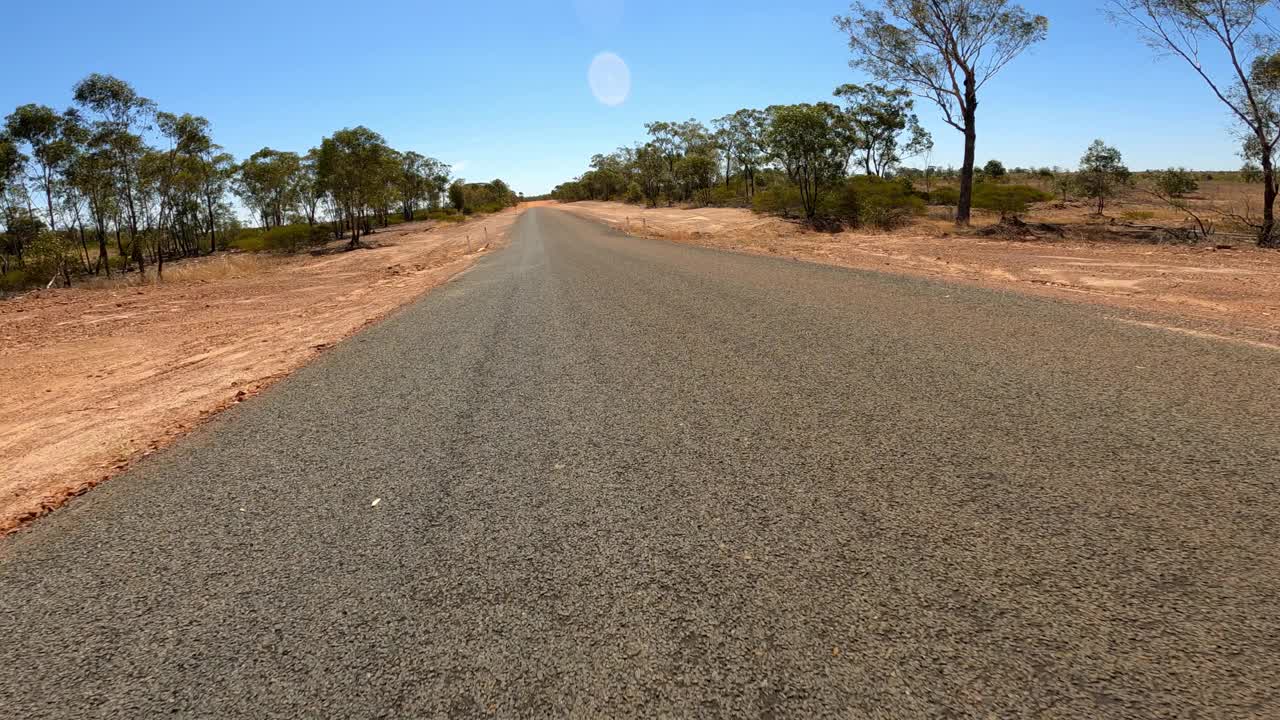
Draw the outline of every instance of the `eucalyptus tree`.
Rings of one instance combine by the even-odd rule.
[[[139,169],[146,149],[140,133],[149,128],[156,109],[154,102],[140,95],[126,82],[112,76],[94,73],[88,76],[74,86],[74,99],[79,106],[97,115],[91,144],[106,149],[112,161],[117,190],[122,200],[118,205],[128,221],[132,262],[136,263],[141,273],[144,263],[139,235],[139,212],[137,195]]]
[[[1276,152],[1280,137],[1280,41],[1275,30],[1277,19],[1276,0],[1110,0],[1111,14],[1116,21],[1134,27],[1145,42],[1159,53],[1171,55],[1184,61],[1239,123],[1247,143],[1247,160],[1256,162],[1261,171],[1264,195],[1261,221],[1257,223],[1257,243],[1263,247],[1280,247],[1280,232],[1276,228],[1275,207],[1277,197]]]
[[[381,135],[363,126],[340,130],[322,141],[317,158],[317,171],[320,184],[331,197],[336,211],[342,217],[334,219],[349,227],[351,232],[350,248],[358,247],[361,230],[366,226],[366,218],[375,201],[382,186],[380,172],[389,149]]]
[[[465,212],[466,208],[466,186],[464,178],[457,178],[449,185],[448,192],[449,201],[453,208],[459,212]]]
[[[0,218],[4,223],[5,233],[0,236],[0,273],[7,273],[10,269],[11,255],[18,264],[22,263],[22,245],[14,230],[19,221],[21,201],[17,200],[19,195],[25,195],[25,189],[19,193],[28,159],[20,150],[18,144],[4,132],[0,132]]]
[[[39,174],[35,177],[45,197],[49,230],[57,232],[57,223],[54,207],[56,184],[70,159],[74,149],[71,139],[66,136],[64,119],[58,112],[48,106],[33,104],[27,104],[18,107],[5,118],[5,129],[12,139],[28,146],[31,158],[35,161]]]
[[[1128,186],[1132,180],[1131,172],[1124,164],[1121,152],[1100,139],[1093,142],[1081,159],[1079,170],[1075,176],[1076,187],[1083,195],[1097,202],[1097,214],[1102,215],[1105,208],[1106,200],[1117,195],[1121,189]]]
[[[232,175],[234,159],[213,141],[209,120],[189,114],[178,115],[162,112],[157,114],[157,124],[163,136],[170,140],[175,189],[181,189],[181,198],[174,198],[184,206],[184,214],[189,216],[192,229],[204,225],[203,232],[207,233],[210,253],[217,248],[217,212]],[[188,252],[199,254],[198,240],[189,243]]]
[[[666,158],[664,151],[658,144],[651,142],[635,148],[634,159],[636,173],[643,195],[651,207],[657,207],[664,187],[668,184],[667,176],[668,172]]]
[[[301,159],[296,153],[264,148],[253,154],[239,166],[236,177],[235,190],[248,207],[257,212],[265,228],[282,226],[285,222],[286,215],[295,205],[295,179],[301,164]]]
[[[452,170],[450,165],[435,158],[427,157],[423,164],[423,170],[428,180],[427,190],[429,208],[434,209],[441,209],[443,200],[449,186]]]
[[[612,153],[594,155],[590,161],[591,171],[582,177],[589,189],[593,199],[608,200],[621,195],[629,184],[631,171],[629,157],[619,151]]]
[[[417,204],[427,198],[430,180],[428,174],[427,162],[428,158],[414,151],[408,151],[399,155],[398,173],[396,181],[403,219],[407,222],[413,220]]]
[[[692,152],[679,159],[676,166],[677,173],[683,186],[688,189],[688,199],[694,199],[699,192],[703,193],[703,202],[710,203],[711,188],[715,183],[718,170],[718,162],[711,154],[697,152]]]
[[[714,123],[721,133],[727,153],[731,154],[745,180],[745,189],[748,200],[754,193],[756,173],[763,166],[765,159],[765,138],[768,122],[767,114],[763,111],[755,109],[742,109],[717,119]]]
[[[298,169],[293,178],[293,186],[292,191],[309,226],[313,228],[318,218],[320,204],[324,197],[325,191],[320,181],[319,168],[320,149],[312,148],[306,155],[301,158]]]
[[[850,15],[835,17],[836,26],[849,35],[849,45],[855,57],[851,64],[866,71],[884,83],[904,86],[935,103],[942,112],[945,122],[964,135],[964,152],[956,223],[963,226],[970,222],[977,132],[976,113],[982,88],[1017,56],[1047,36],[1048,20],[1006,0],[881,0],[882,8],[872,8],[860,0],[852,5]]]
[[[805,104],[774,106],[767,109],[771,119],[767,136],[771,156],[782,165],[791,181],[798,187],[806,217],[815,218],[823,192],[837,179],[843,176],[843,164],[847,151],[842,143],[834,122],[841,110],[832,103]]]
[[[863,167],[866,174],[884,177],[906,157],[919,155],[932,145],[932,139],[919,123],[910,91],[904,88],[891,88],[877,84],[843,84],[833,94],[845,102],[845,113],[857,132],[857,148],[860,152]]]
[[[114,174],[115,162],[109,151],[100,145],[93,145],[78,153],[69,166],[67,174],[68,183],[86,200],[89,218],[92,223],[98,251],[98,256],[91,270],[94,274],[105,272],[109,278],[111,274],[108,251],[108,234],[113,219],[120,214]]]
[[[667,165],[666,179],[672,184],[668,187],[668,203],[674,202],[676,188],[688,190],[687,185],[678,183],[679,176],[676,169],[677,161],[689,154],[693,153],[715,156],[715,142],[713,136],[701,122],[691,118],[685,121],[673,122],[662,121],[647,123],[644,128],[652,138],[651,142],[662,152]]]

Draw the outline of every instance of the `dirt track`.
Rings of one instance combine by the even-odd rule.
[[[580,202],[561,207],[582,215],[604,220],[633,234],[717,248],[815,261],[849,267],[937,277],[1115,307],[1157,312],[1184,330],[1213,333],[1280,348],[1280,253],[1247,247],[1219,251],[1212,248],[1070,241],[1025,242],[967,237],[941,237],[912,234],[910,229],[894,233],[847,232],[832,234],[805,231],[796,224],[738,209],[708,208],[689,210],[674,208],[645,209],[620,203]]]
[[[393,227],[369,237],[374,249],[318,257],[272,258],[261,256],[227,255],[169,266],[166,283],[108,288],[76,288],[35,293],[0,305],[0,468],[0,535],[126,468],[133,459],[152,452],[222,408],[252,394],[311,359],[326,348],[460,272],[484,252],[486,227],[491,248],[505,243],[516,209],[457,226],[422,223]]]

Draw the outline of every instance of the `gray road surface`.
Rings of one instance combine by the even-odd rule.
[[[1123,324],[1107,318],[1113,311],[867,273],[632,239],[549,208],[525,213],[509,248],[165,452],[0,545],[0,717],[413,717],[1280,718],[1280,354]]]

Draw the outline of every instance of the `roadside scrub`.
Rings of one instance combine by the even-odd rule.
[[[231,248],[247,252],[262,252],[295,253],[308,248],[321,245],[333,239],[334,235],[330,228],[323,225],[309,226],[305,224],[295,224],[266,229],[242,229],[229,244]]]

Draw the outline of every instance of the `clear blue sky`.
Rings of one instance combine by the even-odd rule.
[[[123,0],[18,0],[0,27],[0,47],[6,48],[0,115],[27,101],[67,107],[73,82],[93,71],[118,75],[169,111],[197,113],[211,119],[217,140],[240,158],[263,146],[304,151],[336,128],[364,124],[383,134],[394,147],[426,153],[460,166],[458,174],[477,181],[501,177],[526,194],[538,194],[582,171],[590,155],[639,140],[649,119],[710,119],[742,107],[826,99],[836,85],[860,78],[848,65],[849,51],[830,18],[848,8],[841,0],[681,0],[583,0],[451,2],[428,0],[252,0],[223,0],[217,3]],[[1239,167],[1225,111],[1184,65],[1155,58],[1128,30],[1112,27],[1099,10],[1101,0],[1024,0],[1024,7],[1050,17],[1050,39],[1009,67],[986,91],[979,117],[979,163],[994,156],[1012,165],[1074,165],[1090,141],[1098,136],[1119,147],[1133,169],[1182,165],[1205,169]],[[630,67],[633,91],[622,106],[608,108],[593,97],[586,78],[589,64],[600,51],[615,51]],[[936,165],[960,164],[959,134],[942,124],[932,106],[920,104],[920,115],[937,140]]]

